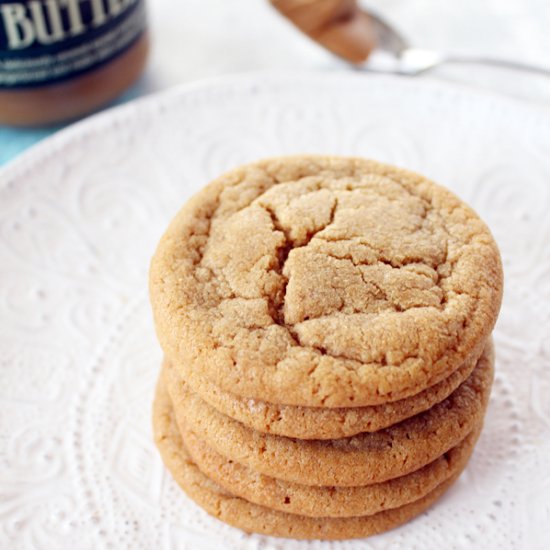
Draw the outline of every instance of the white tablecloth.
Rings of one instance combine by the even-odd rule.
[[[291,71],[348,69],[344,65],[298,32],[270,6],[268,0],[148,0],[153,37],[153,49],[150,65],[143,82],[143,89],[147,92],[164,89],[175,84],[229,73],[262,70],[284,70]],[[478,53],[526,60],[550,66],[550,2],[545,0],[462,0],[455,2],[436,0],[373,0],[362,3],[388,18],[415,46],[464,53]],[[461,65],[441,68],[426,78],[444,79],[525,99],[550,108],[550,78],[494,68]]]

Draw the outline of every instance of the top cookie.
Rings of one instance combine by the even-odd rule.
[[[449,376],[476,350],[480,352],[496,321],[502,294],[502,269],[498,249],[487,227],[469,207],[447,190],[414,173],[372,161],[353,158],[304,156],[271,159],[240,167],[218,178],[193,197],[176,216],[161,240],[151,265],[150,291],[157,332],[163,349],[174,365],[186,364],[225,390],[241,396],[288,405],[338,407],[374,405],[411,396]]]

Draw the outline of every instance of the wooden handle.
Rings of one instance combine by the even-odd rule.
[[[274,7],[311,38],[319,43],[337,55],[353,63],[365,61],[376,45],[374,29],[368,14],[360,9],[356,0],[270,0]]]

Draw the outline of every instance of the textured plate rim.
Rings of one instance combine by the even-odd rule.
[[[362,85],[375,82],[377,86],[386,83],[409,94],[420,93],[432,93],[462,102],[469,101],[485,103],[484,108],[505,116],[512,112],[516,115],[523,115],[526,125],[546,127],[550,132],[550,113],[524,101],[484,90],[477,89],[464,84],[453,83],[429,77],[414,79],[407,77],[368,74],[346,71],[311,71],[304,73],[273,71],[243,73],[209,78],[179,85],[131,101],[125,104],[113,107],[74,123],[32,146],[26,151],[0,168],[0,190],[13,187],[15,182],[36,165],[60,154],[73,140],[104,132],[117,125],[139,118],[139,114],[158,109],[165,110],[189,94],[205,92],[219,88],[229,88],[245,91],[255,88],[279,86],[289,86],[311,87],[314,83],[323,86],[346,83]]]

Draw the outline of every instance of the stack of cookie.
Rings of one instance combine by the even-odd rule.
[[[172,222],[160,243],[152,263],[150,289],[157,334],[165,355],[154,407],[155,439],[168,469],[187,494],[211,514],[246,531],[297,538],[337,539],[368,536],[395,527],[425,510],[451,485],[466,465],[481,430],[493,378],[493,355],[490,337],[499,309],[502,291],[502,271],[498,250],[490,233],[479,217],[453,194],[416,174],[368,160],[314,156],[271,159],[242,167],[220,177],[191,199]]]

